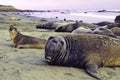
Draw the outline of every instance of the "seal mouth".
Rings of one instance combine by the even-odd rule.
[[[47,56],[46,58],[47,62],[51,62],[52,58],[51,56]]]

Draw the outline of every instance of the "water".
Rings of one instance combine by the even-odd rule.
[[[36,16],[42,18],[54,18],[58,17],[58,19],[63,20],[64,18],[68,20],[72,20],[77,21],[75,20],[81,21],[82,20],[84,22],[90,23],[94,23],[104,21],[114,22],[115,17],[118,15],[120,15],[120,13],[110,12],[104,12],[90,11],[65,11],[67,12],[63,11],[65,12],[59,11],[57,12],[35,12],[30,15],[32,16]]]

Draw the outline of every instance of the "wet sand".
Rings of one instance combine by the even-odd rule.
[[[0,80],[97,80],[87,74],[83,69],[71,67],[57,66],[53,66],[49,65],[45,62],[44,55],[44,49],[21,49],[13,48],[11,47],[12,43],[10,40],[9,32],[8,31],[9,25],[14,24],[16,24],[18,29],[22,34],[31,35],[35,37],[46,39],[50,36],[53,35],[57,35],[70,34],[68,33],[58,33],[53,31],[36,29],[35,26],[36,25],[40,23],[42,23],[41,19],[33,17],[29,17],[21,16],[16,14],[10,13],[5,13],[2,16],[0,12]],[[120,68],[118,67],[112,68],[106,67],[104,68],[99,68],[99,71],[107,77],[107,80],[120,80]],[[22,19],[19,21],[13,20],[9,20],[10,16],[11,17]],[[49,22],[49,19],[48,20]]]

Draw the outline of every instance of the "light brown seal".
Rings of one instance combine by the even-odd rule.
[[[99,27],[94,30],[93,31],[94,34],[97,34],[104,35],[112,37],[116,37],[114,33],[109,29],[103,27]]]
[[[19,32],[16,27],[13,26],[15,25],[10,25],[9,31],[10,33],[10,37],[13,42],[13,47],[18,48],[40,48],[41,49],[45,47],[45,44],[46,40],[37,38],[30,36],[24,35]]]
[[[82,34],[80,33],[87,34],[92,34],[93,33],[91,29],[87,27],[82,27],[82,26],[78,28],[74,30],[73,30],[71,34]]]
[[[101,74],[100,73],[98,70],[99,67],[108,66],[120,66],[120,40],[115,38],[110,37],[102,35],[92,34],[78,34],[80,35],[75,35],[57,36],[51,36],[48,40],[45,47],[45,58],[49,64],[54,65],[71,66],[84,68],[88,74],[100,80],[102,80],[106,78],[106,77]]]
[[[120,36],[120,28],[118,27],[114,27],[110,29],[115,35]]]

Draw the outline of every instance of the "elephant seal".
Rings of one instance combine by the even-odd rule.
[[[76,21],[75,23],[69,24],[62,26],[56,28],[55,31],[56,32],[71,32],[76,29],[80,27],[85,27],[86,28],[87,27],[91,29],[92,30],[93,30],[98,27],[100,26],[97,25],[86,23]]]
[[[36,25],[36,29],[51,29],[51,30],[56,28],[57,26],[58,25],[53,22],[49,22],[47,23]]]
[[[120,28],[118,27],[114,27],[110,29],[115,35],[120,36]]]
[[[55,31],[56,32],[71,32],[76,29],[78,28],[79,23],[77,22],[73,23],[72,23],[61,26],[56,28]]]
[[[92,23],[95,25],[103,26],[111,24],[115,24],[112,22],[102,21],[104,22]]]
[[[80,33],[88,34],[92,34],[93,33],[92,30],[87,27],[80,27],[72,31],[72,34],[82,34]]]
[[[85,69],[88,74],[100,80],[102,80],[106,78],[106,77],[101,74],[100,73],[98,70],[99,67],[108,66],[120,66],[120,40],[115,38],[110,37],[102,35],[92,34],[81,34],[77,35],[73,35],[57,36],[53,36],[49,37],[46,43],[45,48],[45,58],[48,63],[48,64],[53,65],[68,66],[79,67]]]
[[[94,34],[99,34],[108,36],[112,37],[116,37],[114,33],[109,29],[103,27],[99,27],[94,30],[93,31]]]
[[[11,40],[13,41],[13,47],[18,48],[38,48],[42,49],[46,46],[45,45],[46,40],[37,38],[30,36],[24,35],[19,32],[16,27],[13,26],[15,25],[10,25],[9,31]]]

